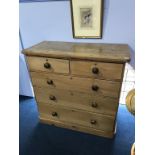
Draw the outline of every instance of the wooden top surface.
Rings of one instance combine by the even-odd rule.
[[[92,43],[81,43],[61,42],[45,41],[38,44],[24,50],[23,51],[24,54],[28,56],[41,56],[45,57],[64,58],[68,58],[90,60],[100,61],[113,62],[125,62],[130,60],[130,52],[129,48],[127,44],[112,44]]]

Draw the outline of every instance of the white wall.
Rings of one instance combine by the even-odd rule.
[[[34,96],[33,89],[31,83],[31,82],[27,68],[27,67],[24,56],[22,53],[19,53],[19,93],[20,95],[29,96]],[[21,40],[19,40],[19,50],[22,51],[22,47]]]
[[[135,12],[135,0],[105,0],[104,12],[103,29],[103,39],[73,39],[72,34],[70,7],[69,1],[49,2],[25,3],[20,3],[20,28],[24,46],[26,48],[44,40],[60,41],[79,42],[91,42],[112,43],[127,43],[131,50],[132,59],[131,63],[134,67],[134,59],[135,43],[134,45],[135,31],[134,27],[135,25],[135,18],[134,20]]]
[[[32,87],[30,79],[27,68],[23,54],[20,54],[19,57],[19,93],[20,95],[29,96],[34,96]]]

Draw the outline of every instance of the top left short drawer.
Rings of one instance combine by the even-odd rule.
[[[68,74],[69,72],[69,60],[59,59],[51,58],[41,57],[27,56],[26,59],[27,57],[28,68],[29,66],[29,71],[34,71],[38,72],[36,71],[40,72],[38,71],[43,72],[41,71],[45,72],[56,73]]]

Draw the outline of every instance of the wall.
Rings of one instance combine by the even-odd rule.
[[[25,62],[25,58],[23,54],[19,53],[19,93],[20,95],[29,96],[34,96],[33,90],[32,87],[30,78],[28,73],[27,66]],[[22,49],[21,40],[19,40],[19,48],[21,52]]]
[[[90,42],[113,43],[127,43],[131,50],[132,59],[131,63],[134,67],[134,59],[135,43],[134,45],[135,32],[134,25],[135,27],[135,22],[134,18],[135,14],[134,10],[135,10],[135,0],[105,0],[104,11],[103,34],[103,39],[73,39],[72,34],[70,7],[69,1],[49,2],[25,3],[20,3],[20,8],[19,12],[20,16],[20,28],[24,46],[26,48],[44,40],[60,41],[79,42]]]

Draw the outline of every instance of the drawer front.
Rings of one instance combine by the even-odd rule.
[[[44,87],[56,89],[65,90],[75,91],[82,92],[90,94],[93,94],[106,96],[118,98],[121,85],[121,83],[119,82],[110,81],[102,80],[87,78],[82,78],[65,76],[61,75],[47,74],[31,72],[31,75],[33,86],[40,87]]]
[[[74,75],[79,75],[89,77],[97,78],[101,79],[114,80],[119,80],[117,81],[121,80],[123,71],[123,64],[107,63],[98,62],[82,61],[71,61],[70,63],[71,69],[71,73]]]
[[[62,73],[66,74],[64,73],[68,74],[69,72],[69,62],[68,60],[58,59],[51,58],[37,57],[27,57],[27,60],[30,72],[31,71],[41,71],[53,73]]]
[[[59,127],[66,128],[77,131],[88,133],[93,134],[99,136],[101,136],[109,138],[113,138],[114,134],[114,131],[110,132],[107,132],[105,131],[92,128],[83,126],[68,122],[57,121],[41,117],[39,117],[40,122],[45,123],[51,125],[53,125]]]
[[[84,126],[89,127],[106,131],[113,131],[115,117],[108,116],[104,115],[94,114],[89,112],[79,111],[81,110],[70,109],[59,107],[59,108],[55,106],[51,106],[47,105],[39,104],[38,108],[40,113],[40,117],[42,117],[46,119],[50,119],[52,120],[68,122],[78,124]]]
[[[80,109],[92,112],[97,113],[105,114],[115,116],[117,110],[118,104],[118,103],[117,99],[113,98],[87,94],[70,91],[58,90],[54,89],[44,88],[34,87],[36,98],[37,101],[43,103],[51,105],[64,106],[66,106],[72,108]]]

